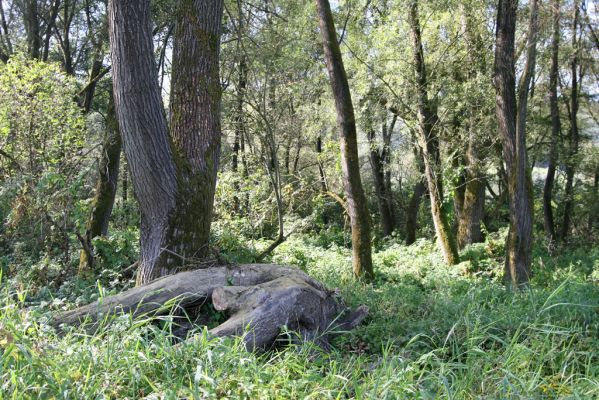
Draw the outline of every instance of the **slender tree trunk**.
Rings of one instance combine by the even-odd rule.
[[[418,2],[414,0],[410,2],[409,21],[412,37],[414,70],[417,83],[418,135],[423,158],[431,205],[431,209],[439,246],[447,263],[453,265],[459,262],[458,250],[445,212],[443,208],[443,193],[441,163],[439,141],[436,130],[438,121],[436,111],[428,99],[426,74],[418,13]]]
[[[505,277],[506,282],[517,288],[528,282],[530,273],[532,240],[532,183],[527,158],[525,134],[526,108],[531,77],[534,69],[537,29],[537,0],[532,0],[527,56],[525,68],[519,84],[519,102],[516,101],[514,56],[517,0],[499,0],[497,24],[494,75],[496,91],[496,110],[502,142],[508,182],[508,190],[510,213],[510,226],[506,246]]]
[[[482,167],[482,161],[478,141],[475,134],[475,127],[476,123],[475,118],[471,117],[469,131],[468,147],[466,152],[467,170],[465,176],[461,213],[458,224],[458,245],[461,249],[467,245],[484,241],[484,236],[482,230],[482,221],[484,217],[485,203],[485,193],[486,181]]]
[[[425,167],[419,146],[415,144],[414,149],[415,162],[417,163],[420,177],[413,190],[408,207],[406,223],[406,244],[409,245],[413,244],[416,240],[416,234],[418,227],[417,220],[418,222],[418,215],[422,199],[426,193]]]
[[[599,210],[599,207],[596,206],[599,200],[599,165],[597,165],[595,169],[594,176],[593,190],[592,195],[594,200],[593,205],[594,203],[595,210]],[[599,220],[599,216],[597,212],[589,213],[588,222],[588,228],[590,232]]]
[[[128,185],[129,187],[129,170],[127,165],[126,158],[123,158],[122,177],[122,183],[121,181],[122,187],[122,200],[123,206],[127,203],[128,199],[129,190]]]
[[[240,1],[238,1],[239,14],[238,21],[238,50],[239,54],[238,71],[238,75],[235,123],[235,134],[233,150],[232,165],[232,172],[236,175],[235,180],[237,178],[239,167],[239,160],[241,148],[241,142],[245,131],[244,108],[244,100],[247,82],[247,70],[245,54],[242,48],[243,14]],[[239,182],[236,180],[234,186],[236,192],[234,195],[234,209],[235,213],[239,214],[241,210],[241,205],[238,195],[241,189]]]
[[[64,0],[63,5],[62,29],[59,38],[59,42],[63,57],[63,66],[64,70],[67,75],[74,75],[73,57],[70,39],[70,30],[76,3],[73,3],[69,0]]]
[[[0,59],[5,63],[7,62],[11,54],[13,53],[12,42],[10,38],[7,20],[5,15],[3,2],[0,0]]]
[[[383,162],[385,162],[379,151],[378,146],[375,141],[375,133],[374,129],[370,129],[368,133],[368,137],[370,148],[370,162],[375,185],[375,189],[379,210],[381,220],[381,224],[383,232],[383,236],[390,236],[394,229],[394,224],[392,212],[389,206],[387,189],[386,187]]]
[[[326,62],[337,110],[337,121],[339,130],[344,187],[352,229],[353,265],[354,276],[370,282],[374,277],[371,250],[371,222],[366,199],[361,182],[355,119],[349,86],[343,63],[329,2],[328,0],[316,0],[318,15]]]
[[[99,173],[99,177],[96,186],[95,194],[92,205],[92,212],[88,224],[80,257],[79,271],[82,273],[92,271],[94,266],[94,255],[92,239],[101,236],[106,236],[108,232],[109,223],[117,190],[121,150],[122,143],[116,118],[113,101],[111,99],[107,115],[105,140],[102,148],[103,152],[100,162]]]
[[[322,137],[320,133],[316,139],[316,146],[317,160],[319,172],[320,182],[322,192],[328,192],[328,187],[325,172],[323,166],[322,159]]]
[[[41,57],[42,61],[47,61],[49,56],[50,42],[55,25],[56,20],[60,9],[60,0],[54,0],[53,4],[50,10],[49,18],[46,22],[46,27],[44,35],[44,40],[42,53]]]
[[[89,112],[91,109],[93,99],[95,95],[95,90],[97,85],[98,79],[100,75],[103,64],[102,59],[104,55],[101,51],[98,50],[92,64],[91,71],[90,69],[88,84],[86,85],[86,89],[84,93],[82,105],[84,112]]]
[[[40,59],[40,53],[41,45],[40,26],[38,4],[38,0],[26,0],[23,5],[24,9],[24,22],[27,44],[27,51],[29,56],[34,59]]]
[[[481,226],[485,213],[485,196],[486,178],[484,173],[483,150],[484,145],[480,133],[481,126],[486,115],[482,115],[478,105],[469,103],[467,111],[467,148],[465,154],[466,170],[465,170],[462,194],[461,213],[458,223],[457,241],[460,249],[467,245],[483,241],[484,237]],[[474,80],[487,77],[487,70],[485,57],[487,50],[484,42],[476,27],[470,10],[461,7],[463,29],[467,44],[469,65],[467,69],[468,80]]]
[[[558,103],[558,96],[557,92],[559,68],[558,60],[560,33],[560,5],[559,0],[553,0],[552,8],[553,24],[553,30],[551,46],[551,66],[549,76],[549,95],[551,118],[551,142],[548,160],[548,166],[543,193],[544,228],[549,244],[550,249],[554,248],[556,241],[556,233],[553,213],[552,200],[552,196],[555,178],[558,153],[558,145],[561,127]]]
[[[184,0],[179,4],[174,38],[171,107],[171,136],[169,136],[163,110],[154,59],[149,1],[126,2],[111,0],[109,4],[109,20],[112,56],[114,95],[118,119],[136,196],[141,210],[141,256],[137,279],[137,284],[144,284],[156,278],[173,272],[191,259],[201,258],[207,254],[207,250],[220,148],[220,103],[221,93],[218,63],[223,2],[216,0]]]
[[[579,142],[579,136],[577,120],[577,116],[579,107],[578,96],[578,77],[579,51],[577,37],[579,13],[579,6],[577,1],[575,0],[573,5],[574,9],[572,27],[572,47],[574,51],[571,63],[571,83],[570,106],[570,126],[568,156],[566,163],[566,181],[563,220],[561,227],[561,240],[567,242],[570,234],[573,203],[573,194],[574,180],[576,165],[576,157],[578,152]]]

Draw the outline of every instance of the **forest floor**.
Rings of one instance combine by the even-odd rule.
[[[552,258],[541,248],[534,249],[534,276],[529,290],[511,294],[501,283],[503,240],[498,234],[461,252],[464,262],[452,268],[445,266],[433,243],[424,239],[409,247],[392,240],[378,245],[374,257],[377,281],[365,286],[352,281],[349,250],[317,237],[295,236],[280,246],[272,256],[274,262],[299,266],[331,287],[337,287],[349,305],[367,304],[371,309],[367,322],[354,331],[337,335],[331,352],[323,353],[307,344],[259,354],[248,353],[237,339],[210,339],[198,328],[196,340],[173,346],[171,318],[163,317],[159,324],[120,316],[92,337],[79,329],[60,335],[45,323],[52,313],[118,290],[107,283],[72,282],[57,290],[33,288],[9,279],[2,280],[0,307],[0,398],[58,398],[81,399],[104,398],[211,398],[286,399],[371,398],[382,399],[409,398],[578,398],[582,399],[599,398],[599,247],[579,247],[562,251]]]

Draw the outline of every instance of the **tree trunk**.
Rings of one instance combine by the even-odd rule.
[[[353,265],[354,276],[370,282],[374,277],[372,262],[370,230],[371,222],[366,199],[361,182],[355,119],[351,96],[331,11],[329,0],[316,0],[318,15],[326,62],[336,106],[340,140],[344,188],[346,196],[352,231]]]
[[[99,168],[99,177],[96,185],[95,194],[92,205],[92,211],[89,219],[85,237],[84,238],[83,249],[80,254],[79,272],[81,273],[93,271],[94,263],[94,256],[92,240],[93,238],[107,235],[109,223],[115,199],[118,183],[121,150],[122,144],[115,113],[114,104],[111,98],[107,114],[106,127],[106,131]]]
[[[40,57],[41,40],[40,31],[40,26],[38,4],[38,0],[26,0],[23,5],[24,9],[23,12],[25,32],[26,32],[27,48],[28,55],[33,59],[39,59]]]
[[[525,137],[526,106],[531,77],[534,70],[537,28],[537,0],[532,2],[526,65],[519,86],[519,101],[517,105],[515,86],[515,35],[517,0],[499,0],[497,23],[494,73],[496,92],[496,110],[502,142],[508,182],[508,191],[510,214],[510,226],[506,246],[505,281],[516,288],[528,282],[530,273],[532,238],[532,188],[530,172],[528,164]]]
[[[60,47],[63,57],[63,66],[64,70],[67,75],[74,75],[73,55],[72,52],[70,38],[70,30],[75,11],[75,8],[77,4],[76,0],[72,1],[68,0],[63,0],[63,15],[60,20],[63,24],[60,30],[57,29]]]
[[[235,176],[235,182],[234,186],[235,190],[234,199],[234,212],[238,214],[241,212],[241,203],[238,195],[241,191],[241,187],[238,180],[239,160],[241,148],[241,143],[245,130],[244,107],[244,101],[247,83],[247,71],[245,50],[242,47],[242,39],[244,23],[244,19],[241,1],[237,0],[237,5],[238,9],[237,36],[238,65],[237,87],[236,114],[234,119],[235,123],[235,135],[233,148],[232,165],[232,171]]]
[[[375,141],[375,133],[374,129],[370,129],[368,133],[368,138],[370,149],[370,161],[375,187],[375,191],[379,208],[381,223],[383,234],[386,237],[391,235],[394,229],[393,214],[388,199],[390,195],[387,191],[384,172],[384,160],[380,153],[378,146]]]
[[[175,310],[184,310],[189,314],[193,314],[192,310],[209,301],[217,311],[226,311],[229,318],[225,322],[209,331],[213,336],[240,336],[248,332],[243,338],[248,350],[267,349],[278,344],[276,339],[290,331],[298,332],[300,340],[312,340],[327,349],[330,333],[336,331],[345,331],[355,328],[368,315],[368,308],[362,305],[354,311],[350,310],[336,293],[296,268],[274,265],[249,264],[236,266],[218,266],[179,273],[101,300],[74,310],[61,313],[54,317],[52,324],[58,328],[62,325],[79,325],[87,321],[86,327],[92,332],[98,329],[108,316],[129,313],[134,317],[147,318],[171,313]],[[173,316],[178,326],[188,324],[188,330],[194,326],[179,312]],[[182,332],[177,336],[185,337],[187,332]]]
[[[321,189],[322,192],[325,193],[328,191],[328,187],[325,173],[322,160],[322,136],[320,132],[316,139],[316,147],[317,159]]]
[[[556,241],[556,233],[553,213],[552,200],[552,196],[555,177],[558,154],[558,145],[561,127],[559,111],[557,90],[559,69],[558,58],[560,34],[560,5],[559,0],[553,0],[552,8],[553,24],[553,30],[551,46],[551,66],[549,76],[549,94],[551,118],[551,140],[548,163],[548,167],[543,192],[544,228],[549,244],[550,249],[554,248]]]
[[[419,146],[415,144],[414,149],[415,162],[417,163],[420,177],[413,190],[408,207],[406,219],[406,244],[409,245],[413,244],[416,240],[416,234],[418,227],[418,215],[422,199],[426,193],[425,169]]]
[[[13,52],[12,43],[10,37],[8,25],[6,17],[4,10],[4,6],[2,0],[0,0],[0,60],[5,63],[6,63]]]
[[[578,96],[578,62],[579,53],[577,37],[579,13],[579,6],[577,1],[575,0],[573,5],[574,9],[572,27],[572,47],[574,52],[571,63],[571,83],[570,106],[570,127],[568,153],[566,164],[566,184],[564,196],[564,205],[563,220],[561,228],[561,240],[567,243],[571,228],[571,217],[573,205],[573,194],[574,180],[576,165],[576,157],[578,152],[579,142],[579,135],[577,121],[577,116],[579,107]]]
[[[469,132],[468,148],[466,152],[467,167],[465,178],[461,211],[458,221],[458,232],[457,237],[459,249],[467,245],[484,241],[484,237],[481,226],[484,216],[486,180],[481,165],[482,163],[479,146],[474,132],[476,123],[473,117],[471,117]]]
[[[485,195],[486,179],[484,171],[483,152],[484,143],[480,133],[486,115],[482,114],[478,104],[468,104],[467,115],[467,149],[465,153],[466,169],[464,177],[460,218],[458,220],[458,230],[457,237],[459,249],[467,245],[483,241],[484,237],[481,226],[485,213]],[[468,58],[467,76],[470,81],[487,77],[487,64],[485,58],[487,50],[484,41],[479,32],[470,10],[462,6],[461,11],[463,20],[462,24],[467,44]]]
[[[594,176],[594,180],[592,194],[593,202],[595,210],[599,210],[599,208],[597,205],[599,201],[599,163],[595,169]],[[599,220],[599,216],[597,212],[591,212],[588,217],[588,228],[590,232]]]
[[[54,30],[55,24],[60,8],[60,0],[54,0],[49,12],[48,19],[46,22],[46,27],[44,35],[44,41],[42,53],[41,60],[47,62],[49,54],[50,46],[50,41],[52,34]]]
[[[171,106],[171,134],[169,138],[162,104],[154,60],[149,1],[123,2],[112,0],[109,4],[109,20],[112,56],[114,94],[118,119],[136,196],[141,212],[141,256],[137,279],[137,284],[144,284],[156,278],[173,272],[194,258],[201,258],[207,254],[207,250],[220,148],[220,106],[219,55],[221,22],[223,1],[189,0],[182,1],[177,11],[178,18],[174,37]]]
[[[443,192],[441,162],[439,144],[439,139],[436,132],[438,119],[436,111],[428,99],[426,74],[418,13],[418,2],[414,0],[410,2],[409,21],[412,37],[414,70],[417,84],[418,136],[424,162],[426,176],[431,204],[431,209],[439,246],[447,263],[453,265],[459,262],[458,250],[443,206]]]

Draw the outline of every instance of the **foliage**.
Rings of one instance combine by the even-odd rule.
[[[59,65],[28,60],[23,56],[14,56],[6,65],[0,65],[0,140],[2,144],[3,157],[0,161],[0,171],[2,183],[0,191],[0,216],[4,222],[3,227],[4,239],[2,245],[10,258],[10,269],[16,269],[19,264],[33,264],[31,278],[45,285],[64,270],[55,263],[68,263],[73,240],[73,228],[85,222],[87,170],[87,161],[84,154],[86,129],[86,120],[71,98],[76,90],[75,81],[61,72]]]

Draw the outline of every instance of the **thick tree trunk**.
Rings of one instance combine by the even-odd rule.
[[[99,177],[96,185],[95,194],[92,205],[92,211],[89,219],[85,237],[84,236],[83,250],[81,251],[79,269],[80,273],[93,271],[94,257],[92,239],[96,237],[107,235],[109,223],[115,199],[118,183],[120,160],[122,143],[120,134],[118,128],[113,101],[111,99],[107,115],[106,126],[106,131],[99,168]]]
[[[573,197],[574,180],[576,165],[576,157],[578,153],[579,143],[579,136],[577,120],[578,108],[579,110],[578,91],[578,75],[579,53],[577,36],[578,32],[579,7],[578,1],[575,0],[573,5],[574,9],[572,24],[572,47],[574,52],[571,63],[571,82],[570,105],[570,127],[568,153],[566,164],[566,184],[564,196],[564,206],[563,219],[561,227],[561,240],[567,243],[571,228],[572,210],[574,202]]]
[[[384,160],[375,141],[375,133],[374,129],[370,129],[368,133],[368,139],[370,147],[370,161],[375,187],[375,191],[379,208],[383,236],[390,236],[394,229],[393,213],[390,207],[389,199],[390,195],[387,191],[387,186],[385,182],[384,165],[383,166]]]
[[[418,13],[418,3],[414,0],[410,2],[409,21],[412,37],[414,69],[417,85],[418,126],[417,131],[425,168],[425,172],[431,204],[431,210],[438,242],[445,260],[450,266],[459,263],[458,250],[443,205],[443,192],[441,162],[438,136],[436,131],[438,122],[436,111],[428,99],[426,74]]]
[[[496,37],[495,63],[494,67],[496,94],[496,110],[502,142],[508,182],[508,190],[510,213],[510,226],[506,246],[505,281],[515,287],[528,283],[530,272],[532,240],[532,183],[527,158],[525,134],[526,108],[531,77],[534,69],[537,29],[537,0],[532,2],[526,65],[519,86],[519,102],[516,101],[514,55],[517,0],[499,0]]]
[[[550,149],[548,157],[548,166],[543,193],[544,227],[546,236],[549,242],[549,248],[553,249],[557,240],[553,213],[552,198],[558,154],[558,145],[561,127],[558,102],[557,85],[558,87],[559,62],[558,55],[559,51],[560,29],[560,5],[559,0],[553,0],[552,8],[553,24],[553,30],[551,46],[551,66],[549,74],[549,95],[551,119],[551,140]]]
[[[175,310],[190,310],[210,301],[216,310],[228,312],[229,320],[210,330],[210,334],[217,336],[241,336],[247,331],[244,341],[248,349],[264,349],[276,345],[276,339],[289,330],[297,332],[302,340],[314,340],[321,345],[328,346],[328,335],[333,331],[349,330],[359,325],[368,313],[368,308],[362,305],[352,312],[334,291],[327,290],[322,284],[296,268],[274,265],[249,264],[236,266],[219,266],[185,272],[162,278],[144,286],[140,286],[114,296],[107,297],[98,302],[56,315],[52,325],[79,325],[86,321],[88,330],[96,330],[111,315],[129,313],[134,317],[148,317],[171,313]],[[180,317],[176,322],[185,326],[187,321]]]
[[[343,63],[329,2],[328,0],[316,0],[321,34],[323,39],[325,58],[336,105],[340,139],[344,188],[352,228],[353,268],[354,275],[358,278],[368,281],[374,279],[371,250],[371,222],[366,199],[361,182],[355,119],[352,101],[346,74]]]
[[[221,93],[218,64],[223,1],[183,0],[176,11],[178,19],[174,37],[171,107],[171,136],[169,136],[163,110],[153,54],[149,1],[123,2],[112,0],[109,4],[109,15],[115,104],[135,193],[141,212],[141,256],[137,279],[138,284],[144,284],[156,278],[173,272],[193,259],[206,256],[207,250],[220,148],[220,101]]]

